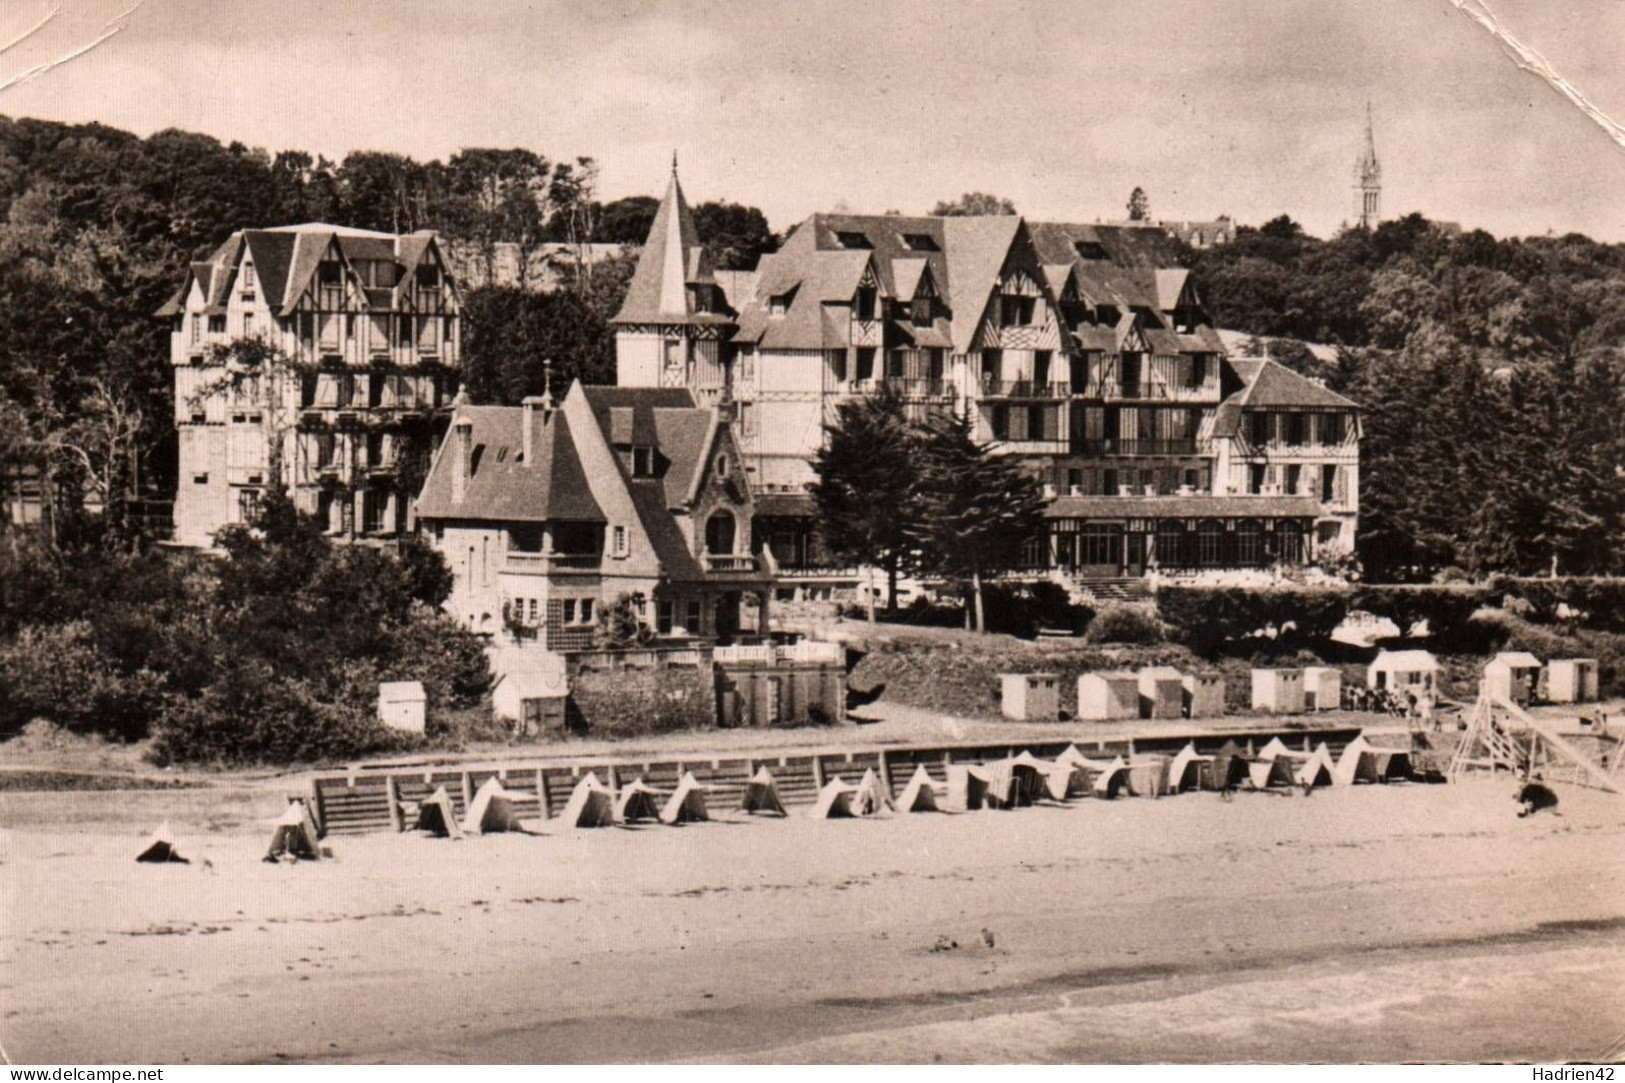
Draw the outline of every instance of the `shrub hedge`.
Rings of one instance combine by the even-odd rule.
[[[1249,637],[1262,636],[1272,640],[1276,649],[1287,650],[1327,639],[1349,612],[1350,591],[1338,588],[1294,586],[1278,586],[1266,588],[1167,585],[1157,590],[1157,613],[1170,630],[1170,638],[1209,658]]]

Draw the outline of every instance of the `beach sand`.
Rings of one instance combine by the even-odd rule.
[[[1596,1058],[1625,1031],[1625,799],[1564,786],[1560,814],[1519,819],[1506,776],[1450,786],[1366,786],[1295,794],[1189,795],[1009,811],[821,822],[794,808],[792,818],[483,837],[454,842],[411,836],[333,837],[334,860],[290,866],[259,861],[280,799],[273,791],[228,803],[217,822],[196,793],[6,795],[0,853],[0,1039],[13,1063],[380,1061],[484,1062],[750,1060],[825,1062],[1551,1060]],[[136,865],[142,837],[169,810],[190,865]],[[63,801],[80,806],[70,826],[59,826]]]

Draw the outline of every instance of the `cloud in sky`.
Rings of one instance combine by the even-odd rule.
[[[1009,0],[993,5],[823,0],[800,3],[580,3],[543,0],[259,0],[149,0],[95,51],[0,95],[0,114],[107,123],[144,133],[175,126],[271,149],[299,147],[338,157],[352,149],[384,149],[441,158],[462,146],[525,145],[553,157],[596,156],[605,197],[657,192],[674,147],[694,199],[726,197],[762,206],[777,229],[842,200],[854,209],[919,211],[972,187],[1010,196],[1029,215],[1087,219],[1120,216],[1131,187],[1146,187],[1157,215],[1204,218],[1226,212],[1254,224],[1283,211],[1325,234],[1352,214],[1351,174],[1368,98],[1374,106],[1388,213],[1416,210],[1505,234],[1576,230],[1625,241],[1625,150],[1535,76],[1518,69],[1493,38],[1446,0],[1099,0],[1087,4]],[[1612,0],[1491,0],[1499,18],[1616,120],[1625,112],[1625,5]],[[0,83],[93,37],[133,0],[15,0],[0,17],[0,41],[33,26],[54,2],[64,9],[44,30],[0,57]]]

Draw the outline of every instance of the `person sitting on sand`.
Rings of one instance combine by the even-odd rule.
[[[1555,809],[1558,803],[1557,795],[1541,782],[1532,780],[1525,783],[1515,796],[1521,807],[1518,816],[1524,818],[1544,809]]]

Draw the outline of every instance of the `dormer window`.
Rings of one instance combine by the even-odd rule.
[[[249,262],[245,262],[242,267],[241,276],[241,292],[244,300],[253,300],[255,293],[255,274],[253,264]]]
[[[769,314],[773,316],[782,316],[787,314],[793,297],[793,293],[785,293],[772,296],[769,301]]]
[[[1109,255],[1100,243],[1093,241],[1077,241],[1074,246],[1078,256],[1082,259],[1092,261],[1104,261],[1109,259]]]
[[[844,248],[850,250],[871,250],[873,246],[866,234],[860,231],[836,231],[835,236],[838,243]]]
[[[911,308],[912,323],[916,326],[921,327],[931,326],[933,318],[933,303],[931,297],[921,297],[913,301]]]
[[[869,286],[863,286],[858,289],[854,299],[854,314],[856,319],[862,321],[870,321],[875,318],[876,298],[876,292],[874,288]]]
[[[930,234],[916,233],[906,233],[901,235],[902,244],[910,251],[919,252],[939,252],[940,248],[935,239]]]
[[[654,448],[644,445],[640,445],[632,447],[632,477],[654,477]]]
[[[696,313],[711,313],[716,311],[711,288],[707,286],[700,285],[691,287],[693,308]]]

